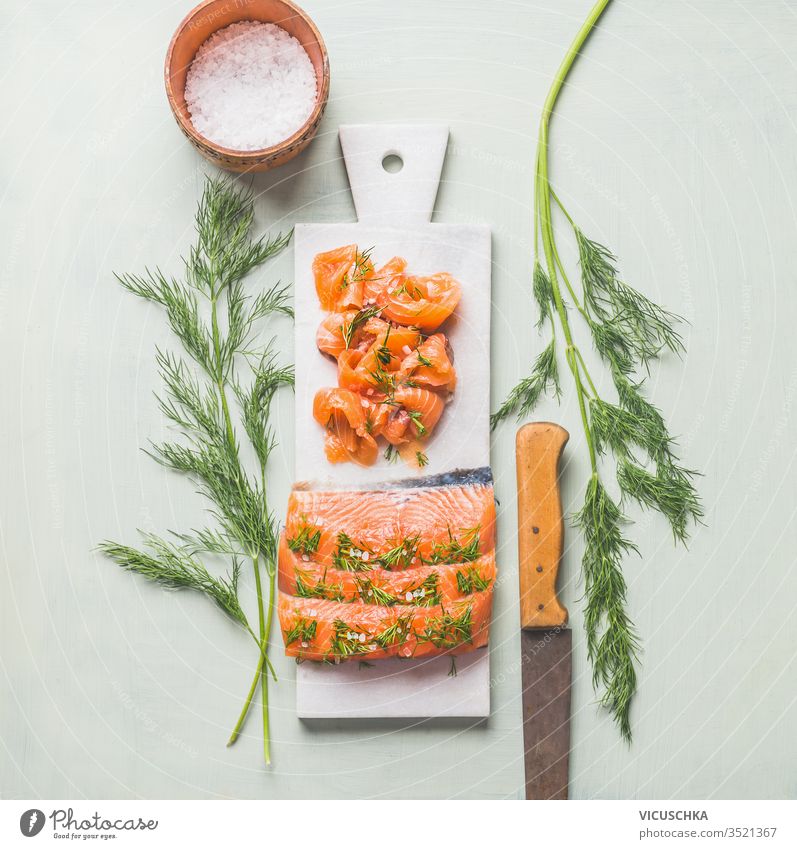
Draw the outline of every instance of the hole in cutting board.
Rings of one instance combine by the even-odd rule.
[[[404,162],[401,156],[395,153],[387,153],[382,160],[382,166],[385,171],[395,174],[402,170]]]

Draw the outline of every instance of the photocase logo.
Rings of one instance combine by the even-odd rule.
[[[41,810],[33,808],[26,811],[20,816],[20,830],[23,835],[27,837],[32,837],[38,835],[44,827],[45,821],[45,815]]]

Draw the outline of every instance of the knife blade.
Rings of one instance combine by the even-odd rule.
[[[568,614],[557,598],[556,581],[563,549],[564,526],[558,480],[558,464],[569,437],[568,432],[553,422],[528,423],[517,432],[516,457],[518,496],[518,539],[521,628],[521,666],[525,783],[526,799],[567,799],[570,738],[570,697],[572,674],[572,652],[571,631],[566,628]]]

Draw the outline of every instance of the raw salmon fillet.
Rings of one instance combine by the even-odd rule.
[[[368,491],[351,490],[335,491],[293,490],[289,498],[285,534],[290,542],[311,534],[320,534],[312,557],[325,565],[332,565],[341,533],[350,537],[359,551],[368,552],[367,561],[394,549],[405,540],[419,537],[418,555],[429,558],[446,546],[455,552],[457,544],[484,553],[494,550],[495,510],[493,487],[490,483],[459,486],[415,487]]]
[[[286,524],[279,543],[279,616],[288,654],[303,660],[338,662],[351,659],[376,659],[393,655],[419,657],[468,651],[486,644],[496,572],[495,553],[495,507],[492,482],[488,469],[410,481],[407,486],[364,490],[321,491],[296,488],[290,495]]]
[[[283,533],[279,548],[279,587],[286,594],[309,598],[319,598],[337,601],[361,601],[369,603],[432,605],[441,601],[445,604],[462,599],[476,588],[485,590],[492,586],[496,572],[494,552],[488,552],[471,562],[448,564],[425,564],[397,571],[382,567],[376,559],[374,565],[358,571],[350,571],[321,563],[290,549]]]
[[[406,606],[385,607],[355,602],[351,603],[293,597],[280,591],[278,605],[279,619],[286,645],[286,654],[304,660],[339,662],[350,660],[374,660],[392,656],[419,657],[465,653],[487,645],[492,600],[492,592],[475,593],[469,599],[447,606],[426,607]]]

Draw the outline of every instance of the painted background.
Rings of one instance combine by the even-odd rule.
[[[206,169],[172,123],[160,72],[166,43],[189,3],[46,0],[21,5],[2,0],[0,67],[3,113],[0,170],[0,362],[2,366],[0,513],[0,793],[5,797],[519,797],[522,786],[517,624],[513,425],[502,428],[493,441],[503,571],[493,636],[494,712],[488,724],[304,725],[293,716],[293,665],[281,660],[273,701],[275,766],[267,773],[260,766],[257,721],[234,749],[223,748],[255,664],[250,642],[202,598],[164,592],[122,572],[90,551],[105,536],[133,542],[136,527],[161,530],[198,523],[202,506],[188,484],[161,470],[138,449],[165,430],[154,401],[154,345],[168,340],[162,315],[120,290],[111,274],[157,263],[176,272]],[[700,468],[707,515],[689,550],[676,549],[662,520],[633,512],[643,557],[628,562],[631,610],[645,641],[633,746],[627,749],[593,699],[581,627],[578,540],[570,534],[562,587],[576,633],[571,791],[574,797],[795,797],[797,749],[794,406],[797,389],[797,300],[795,187],[797,183],[797,70],[792,58],[797,29],[795,6],[782,0],[615,1],[573,74],[552,129],[552,180],[585,231],[614,247],[628,280],[689,320],[687,355],[654,368],[648,385],[680,439],[686,464]],[[531,174],[540,106],[552,76],[590,1],[305,0],[327,41],[334,75],[329,108],[318,139],[298,161],[254,181],[260,227],[352,219],[353,212],[335,132],[339,122],[428,120],[450,122],[452,137],[437,206],[437,221],[490,223],[494,231],[493,406],[497,405],[540,348],[530,297]],[[585,481],[585,450],[569,386],[564,404],[541,406],[539,417],[559,420],[573,432],[563,477],[565,504],[577,508]],[[271,469],[274,501],[283,510],[293,465],[291,399],[284,395],[278,414],[283,451]],[[290,279],[290,251],[268,273]]]

